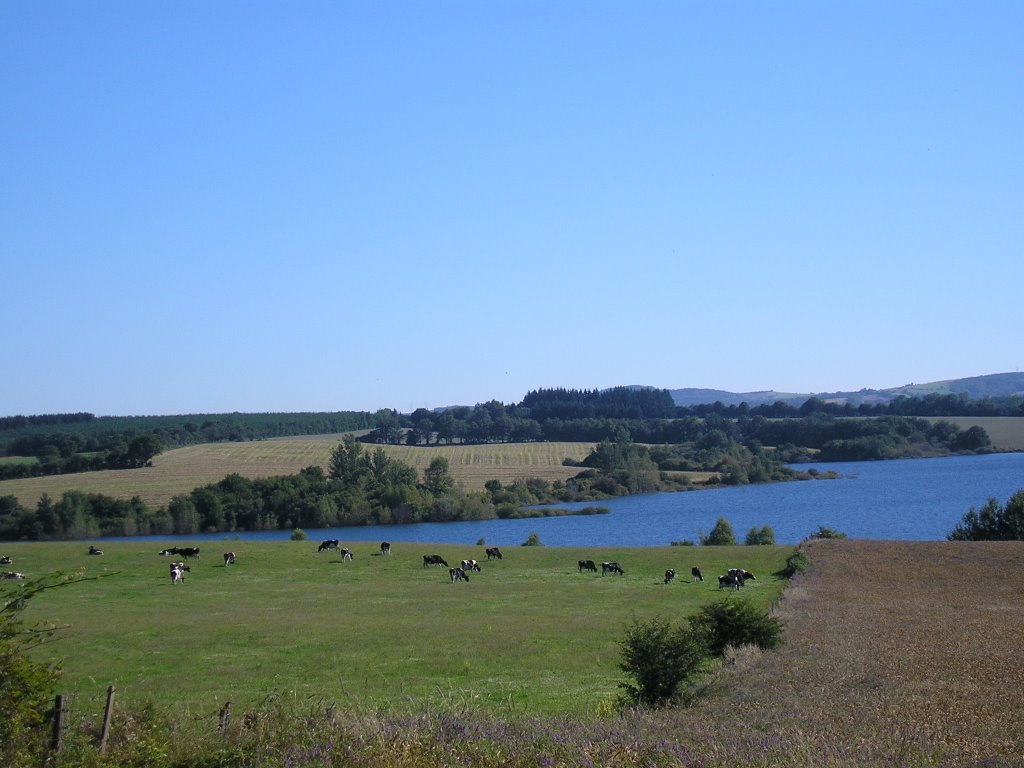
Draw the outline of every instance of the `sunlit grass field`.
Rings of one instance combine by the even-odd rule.
[[[94,703],[114,684],[122,701],[208,711],[228,701],[250,708],[273,696],[318,706],[320,702],[411,712],[452,697],[489,711],[590,716],[611,711],[620,680],[618,643],[631,619],[661,616],[680,620],[707,602],[736,594],[718,589],[715,577],[730,567],[743,567],[758,575],[741,593],[763,607],[776,600],[784,582],[776,577],[791,547],[550,548],[544,546],[505,548],[503,560],[485,561],[483,547],[394,543],[392,555],[382,556],[376,543],[350,542],[355,558],[347,563],[335,552],[318,553],[316,541],[253,542],[232,540],[205,543],[183,585],[172,585],[162,543],[127,541],[103,542],[104,555],[90,558],[83,543],[29,543],[1,545],[16,569],[31,577],[59,570],[104,577],[44,592],[31,602],[25,618],[61,625],[57,640],[44,647],[44,657],[63,660],[62,691]],[[451,583],[447,569],[422,566],[422,555],[440,553],[451,565],[468,558],[480,559],[482,572],[470,574],[469,583]],[[579,573],[577,560],[618,560],[625,576]],[[691,583],[690,567],[701,566],[708,581]],[[679,572],[676,582],[665,586],[662,575],[671,566]],[[224,567],[222,553],[230,549],[237,554],[237,564]]]
[[[15,495],[23,506],[33,508],[44,493],[57,500],[68,489],[125,499],[137,496],[153,508],[165,505],[176,495],[188,493],[196,487],[217,482],[232,472],[252,478],[291,474],[311,465],[327,468],[332,450],[338,445],[342,435],[317,435],[258,441],[202,444],[170,450],[155,457],[151,467],[128,470],[114,470],[1,481],[0,495]],[[448,458],[451,476],[468,490],[482,489],[488,480],[496,479],[508,484],[520,478],[539,477],[550,481],[568,479],[581,471],[576,467],[562,465],[566,457],[579,462],[594,448],[594,443],[552,442],[438,446],[425,447],[381,446],[388,454],[405,462],[422,472],[436,456]],[[364,450],[372,452],[377,446],[367,445]]]

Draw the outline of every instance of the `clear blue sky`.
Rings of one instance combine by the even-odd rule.
[[[510,404],[539,387],[602,388],[621,384],[810,392],[882,387],[1016,370],[1024,363],[1024,2],[517,1],[303,2],[1,0],[0,10],[0,257],[2,263],[0,415],[85,411],[109,415],[438,407],[497,399]]]

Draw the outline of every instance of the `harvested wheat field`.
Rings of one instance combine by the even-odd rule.
[[[768,759],[773,754],[789,765],[924,765],[1024,765],[1024,542],[895,542],[814,540],[806,546],[814,566],[787,589],[779,612],[787,623],[787,644],[776,653],[739,653],[712,689],[725,695],[699,705],[719,726],[732,712],[736,738]]]

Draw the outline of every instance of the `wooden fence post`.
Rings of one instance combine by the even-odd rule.
[[[52,751],[56,753],[60,751],[62,747],[63,735],[67,712],[67,701],[65,696],[59,694],[55,697],[53,716],[53,727],[50,746]]]
[[[115,689],[116,688],[112,685],[108,687],[106,704],[99,745],[99,751],[101,754],[105,751],[109,734],[113,708]]]
[[[219,731],[221,735],[225,735],[229,724],[230,714],[230,701],[227,701],[220,711],[219,716]]]

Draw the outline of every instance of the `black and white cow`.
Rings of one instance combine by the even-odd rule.
[[[606,575],[608,573],[617,573],[624,576],[624,572],[620,565],[616,562],[602,562],[602,575]]]
[[[735,569],[731,569],[726,574],[718,577],[719,588],[730,588],[738,590],[743,586],[744,579]]]
[[[236,560],[236,556],[234,552],[227,552],[223,554],[224,559],[224,563],[225,567],[232,564],[235,564]]]
[[[502,560],[502,553],[498,547],[490,547],[485,549],[486,555],[488,560],[495,559]]]
[[[12,559],[8,556],[0,556],[0,564],[6,565],[8,564],[12,564]]]
[[[318,553],[327,550],[335,550],[339,548],[340,544],[339,539],[329,539],[321,542],[318,548]]]
[[[701,571],[699,567],[695,566],[691,568],[691,575],[695,581],[703,582],[704,580]]]
[[[386,541],[380,543],[380,549],[381,555],[389,555],[391,551],[391,543]]]
[[[674,582],[676,575],[675,569],[668,569],[665,573],[664,578],[664,582],[666,585]]]
[[[459,581],[464,581],[468,582],[469,578],[466,572],[463,568],[458,568],[454,567],[449,569],[450,576],[452,583]]]
[[[343,561],[353,561],[354,557],[353,553],[350,549],[344,548],[340,550]]]
[[[448,563],[439,555],[433,554],[435,555],[423,555],[423,567],[434,566],[434,565],[448,567]]]
[[[2,577],[3,579],[12,580],[19,580],[27,578],[23,573],[17,572],[3,572]]]
[[[471,571],[481,572],[479,564],[475,559],[471,559],[467,560],[461,560],[461,567],[463,570],[468,572]]]
[[[180,549],[176,547],[172,548],[168,548],[160,551],[159,554],[161,556],[165,556],[176,555],[180,554]]]
[[[184,547],[178,549],[178,554],[187,559],[191,557],[200,558],[200,547]]]
[[[92,545],[91,544],[88,551],[88,555],[95,556],[102,555],[103,551]]]
[[[597,566],[593,560],[579,560],[578,562],[579,572],[583,572],[584,570],[592,572],[597,572]]]
[[[184,562],[177,562],[169,564],[169,571],[172,585],[179,583],[184,584],[184,574],[187,572],[191,572],[191,568]]]

